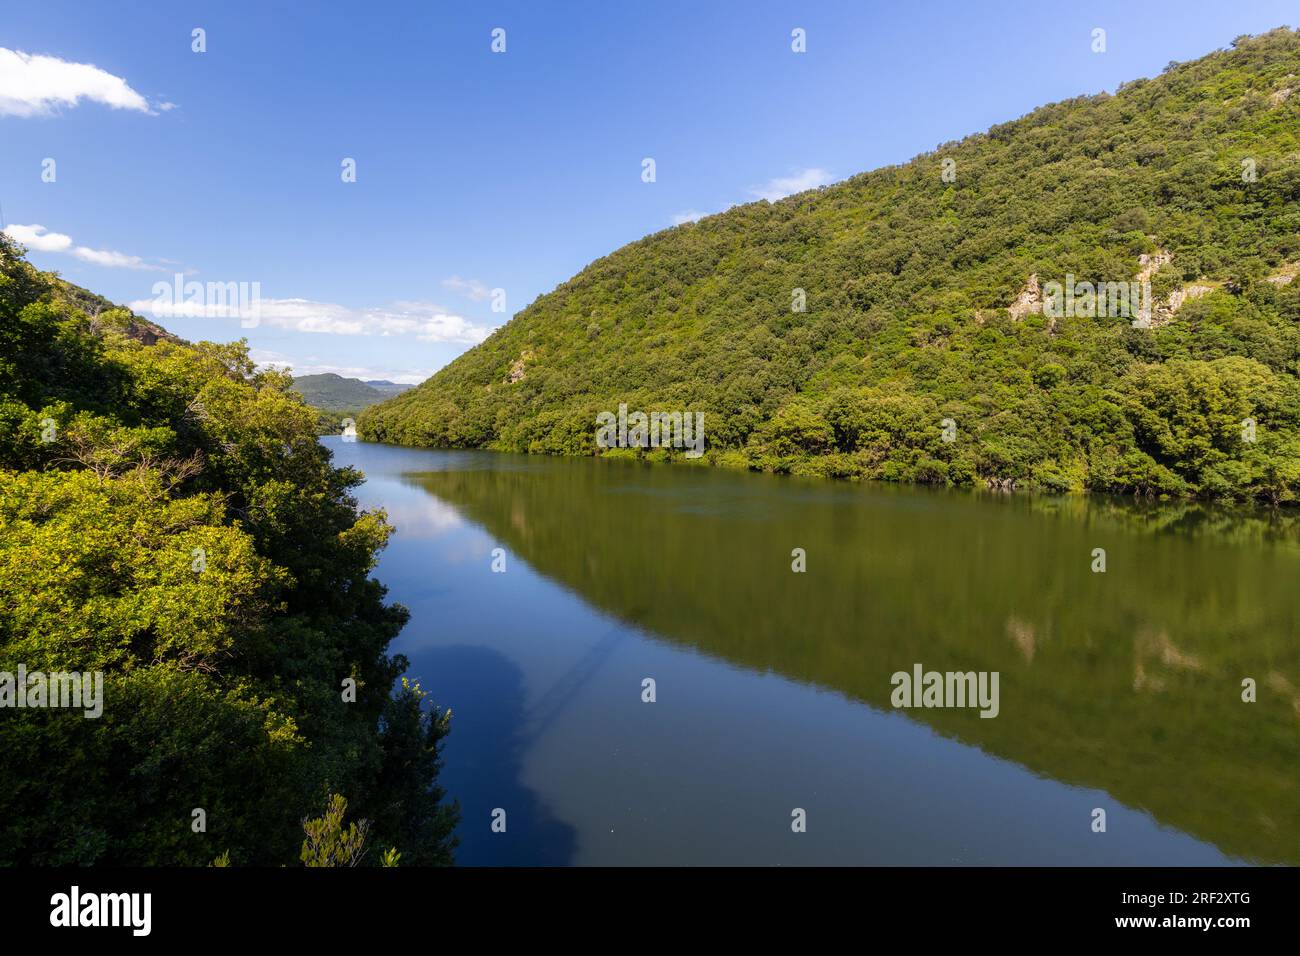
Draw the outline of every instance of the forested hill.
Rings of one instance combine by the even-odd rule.
[[[408,386],[380,380],[370,382],[344,377],[334,373],[319,374],[294,377],[292,389],[303,397],[306,403],[318,409],[340,412],[359,410],[407,390]]]
[[[363,862],[378,863],[384,851],[400,852],[403,863],[449,862],[456,811],[443,805],[435,779],[448,716],[429,707],[417,685],[393,687],[406,662],[386,650],[408,616],[369,574],[390,530],[383,514],[361,513],[349,491],[362,480],[355,470],[334,468],[316,437],[313,414],[290,389],[287,374],[255,371],[244,345],[189,344],[111,303],[30,266],[10,239],[0,233],[0,755],[0,865],[117,865],[294,864],[323,855],[305,853],[303,820],[325,814],[330,793],[346,800],[349,823],[366,820]],[[84,692],[58,706],[44,688],[58,674],[88,675]]]
[[[1300,34],[1281,28],[1104,94],[1057,103],[917,158],[773,203],[757,202],[649,236],[603,258],[520,312],[510,323],[417,388],[362,413],[359,428],[369,439],[417,445],[478,446],[544,453],[597,454],[596,414],[619,409],[704,412],[708,462],[777,471],[926,482],[1292,500],[1300,478],[1300,282],[1291,281],[1300,269]],[[1068,277],[1093,283],[1151,282],[1150,306],[1138,321],[1076,303],[1073,315],[1044,314],[1044,298]]]

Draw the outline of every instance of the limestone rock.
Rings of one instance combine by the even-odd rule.
[[[1008,313],[1013,321],[1018,321],[1028,315],[1042,312],[1043,298],[1037,273],[1030,275],[1024,287],[1010,307],[1008,307]]]

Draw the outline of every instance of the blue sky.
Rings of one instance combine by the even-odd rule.
[[[119,302],[148,302],[180,270],[189,281],[260,283],[261,315],[255,328],[231,316],[162,315],[159,320],[185,338],[224,341],[247,337],[256,358],[297,368],[417,382],[594,259],[677,220],[895,163],[1058,99],[1102,91],[1281,24],[1300,25],[1300,7],[1282,2],[1009,3],[723,2],[373,2],[7,3],[0,24],[0,204],[11,231],[28,238],[32,261]],[[790,50],[794,28],[806,30],[807,53]],[[505,29],[506,53],[491,52],[491,31]],[[356,159],[356,183],[341,181],[343,159]],[[207,52],[192,52],[193,29],[205,30]],[[1093,53],[1092,30],[1106,30],[1106,51]],[[641,180],[645,157],[656,160],[655,182]],[[44,160],[55,159],[55,182],[43,182]],[[492,311],[492,289],[504,290],[504,311]]]

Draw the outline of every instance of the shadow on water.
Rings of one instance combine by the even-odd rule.
[[[457,859],[485,866],[559,866],[571,864],[577,846],[575,829],[556,819],[523,778],[523,757],[527,742],[524,732],[529,722],[523,711],[524,692],[522,674],[504,655],[482,647],[457,645],[432,648],[421,653],[420,669],[438,675],[438,684],[454,688],[454,728],[444,751],[447,767],[441,782],[461,804],[462,820],[457,832],[460,842]],[[493,833],[490,827],[494,808],[506,809],[506,833]]]
[[[909,716],[950,737],[1062,783],[1099,790],[1237,858],[1268,863],[1300,863],[1300,588],[1295,529],[1268,516],[1175,506],[1156,508],[1072,499],[982,499],[977,496],[796,481],[681,467],[649,467],[601,461],[529,461],[480,455],[448,470],[407,474],[404,480],[455,508],[548,578],[602,611],[678,644],[756,672],[770,671],[890,712],[891,674],[921,663],[926,669],[1001,672],[1001,715],[991,721],[960,709],[911,710]],[[464,699],[492,700],[490,711],[457,711],[457,759],[475,767],[471,791],[458,784],[477,862],[522,861],[517,853],[494,855],[486,820],[488,793],[510,792],[523,809],[509,824],[538,828],[533,862],[563,862],[573,851],[574,832],[548,818],[519,780],[519,725],[530,716],[501,704],[520,700],[519,677],[504,661],[485,668],[457,667],[457,656],[484,652],[456,647],[430,663],[480,682]],[[1258,703],[1243,703],[1241,681],[1248,676],[1259,685]],[[807,573],[790,572],[793,548],[807,553]],[[1089,570],[1097,547],[1107,550],[1106,574]]]

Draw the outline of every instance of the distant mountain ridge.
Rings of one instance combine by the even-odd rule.
[[[631,454],[677,459],[679,449],[604,449],[598,443],[597,416],[620,410],[704,413],[707,463],[833,477],[1156,495],[1295,500],[1300,483],[1300,164],[1300,34],[1283,27],[1106,93],[1058,102],[916,158],[771,203],[758,201],[645,237],[599,259],[417,387],[363,411],[358,422],[363,437],[386,442],[576,455]],[[1097,297],[1070,295],[1080,289],[1139,288],[1138,316],[1096,310]],[[1068,283],[1069,315],[1053,314],[1053,292]]]
[[[365,384],[369,385],[379,390],[396,394],[414,387],[413,385],[400,383],[396,383],[386,380],[364,380]]]
[[[318,374],[294,377],[292,390],[301,395],[307,404],[322,410],[336,412],[355,412],[403,392],[413,386],[382,380],[363,380],[341,376],[335,373]]]

